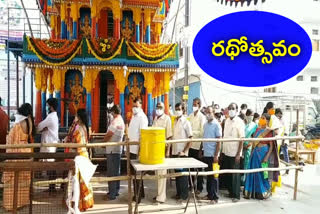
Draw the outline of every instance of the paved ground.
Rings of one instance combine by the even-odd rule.
[[[251,200],[241,199],[241,201],[235,204],[231,202],[231,200],[222,196],[217,205],[210,205],[206,202],[199,202],[199,213],[203,214],[216,213],[230,214],[239,212],[240,213],[278,213],[299,214],[303,213],[308,214],[320,214],[320,164],[317,165],[308,165],[304,168],[304,172],[299,173],[299,184],[298,201],[293,201],[294,170],[290,172],[290,175],[283,177],[283,188],[278,188],[276,193],[272,198],[265,201]],[[94,208],[85,213],[109,213],[114,214],[127,213],[127,205],[126,182],[121,182],[121,195],[119,199],[113,202],[106,202],[102,200],[103,196],[105,193],[105,189],[95,185],[95,197],[96,203]],[[183,209],[164,211],[170,209],[178,209],[183,207],[176,204],[174,200],[169,199],[165,205],[152,205],[152,199],[155,194],[155,181],[147,181],[145,185],[146,197],[139,206],[139,210],[145,213],[156,213],[160,211],[164,214],[169,213],[183,213]],[[169,197],[175,194],[174,182],[171,187],[169,188],[167,196]],[[187,213],[195,213],[194,204],[192,203],[189,207]]]
[[[282,188],[278,188],[276,194],[269,199],[264,201],[242,199],[236,204],[232,203],[230,199],[223,196],[226,192],[220,192],[221,197],[218,204],[212,205],[204,201],[199,201],[199,214],[219,213],[226,214],[241,213],[246,214],[250,213],[273,214],[320,214],[320,164],[317,165],[306,165],[303,173],[299,172],[299,185],[298,200],[293,202],[294,171],[290,171],[290,175],[282,177],[283,184]],[[116,200],[112,202],[107,202],[102,199],[106,193],[106,183],[96,184],[94,186],[95,207],[89,210],[84,214],[118,214],[127,213],[127,182],[122,182],[120,197]],[[175,194],[175,184],[173,181],[171,188],[168,181],[167,203],[162,205],[153,205],[152,200],[156,192],[156,182],[150,180],[145,182],[146,199],[143,199],[139,207],[139,211],[146,213],[172,214],[183,213],[183,206],[177,205],[175,201],[169,198]],[[33,206],[33,213],[39,214],[48,213],[65,214],[66,212],[62,199],[62,192],[60,192],[54,197],[50,197],[44,193],[40,194],[42,198],[38,198],[33,202],[37,204]],[[195,213],[194,204],[190,203],[187,213]],[[24,207],[17,212],[20,214],[28,213],[28,207]],[[8,213],[0,208],[0,213]]]

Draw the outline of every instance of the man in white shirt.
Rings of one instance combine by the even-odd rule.
[[[203,128],[206,121],[206,119],[204,115],[200,112],[201,106],[201,101],[199,98],[195,98],[194,100],[193,98],[193,111],[194,112],[189,115],[189,120],[191,124],[192,130],[192,134],[193,138],[202,138],[203,134]],[[189,156],[198,160],[201,160],[200,156],[202,151],[201,143],[193,142],[190,149],[189,150]],[[198,175],[197,184],[195,184],[196,190],[196,195],[198,195],[202,192],[203,188],[203,177]],[[195,169],[191,170],[194,171],[194,170]],[[194,176],[193,179],[194,181]]]
[[[231,103],[228,108],[229,118],[225,121],[224,130],[224,138],[245,138],[245,127],[244,123],[241,118],[237,116],[238,111],[238,107],[236,103]],[[222,169],[240,169],[240,158],[242,153],[243,145],[243,141],[235,141],[233,142],[227,142],[223,143],[223,147],[222,152],[224,155],[222,163]],[[225,174],[224,178],[229,191],[230,196],[233,202],[238,202],[240,199],[240,174]]]
[[[129,141],[136,142],[140,142],[140,130],[148,127],[148,121],[147,117],[143,111],[141,107],[142,107],[142,102],[140,98],[136,98],[133,103],[133,107],[132,109],[133,113],[133,117],[131,119],[128,129],[128,135]],[[139,155],[139,146],[137,145],[134,145],[130,146],[130,158],[131,160],[138,159]],[[141,185],[142,185],[140,194],[140,198],[138,199],[138,203],[140,203],[142,197],[143,199],[144,197],[144,192],[143,181],[141,181]],[[137,185],[139,188],[140,184],[140,180],[137,181]],[[136,187],[134,181],[134,191]],[[136,201],[136,199],[134,196],[133,200]]]
[[[158,102],[156,108],[156,116],[153,122],[153,127],[160,127],[165,128],[166,139],[169,140],[172,138],[172,125],[170,117],[164,113],[164,107],[165,109],[164,103],[160,102]],[[158,179],[158,192],[157,196],[153,199],[155,203],[164,203],[166,199],[166,178],[162,178],[164,179]],[[167,145],[166,150],[166,157],[170,157],[170,145]],[[157,171],[158,175],[165,175],[167,172],[167,170],[161,170]]]
[[[125,129],[125,125],[122,117],[121,116],[121,109],[119,105],[114,105],[110,110],[110,114],[112,114],[112,116],[113,120],[111,121],[104,139],[105,142],[122,142],[124,134]],[[106,147],[107,165],[107,176],[110,177],[116,176],[120,176],[120,170],[122,146],[108,146]],[[120,181],[109,181],[108,184],[109,192],[107,193],[106,200],[108,201],[115,200],[118,195],[119,195],[120,185]]]
[[[58,100],[55,98],[49,98],[46,103],[47,103],[47,110],[48,114],[46,118],[41,122],[39,123],[37,128],[40,133],[41,131],[41,142],[42,144],[51,143],[58,143],[59,141],[59,134],[58,136],[59,128],[59,121],[56,110],[57,110],[58,104]],[[42,147],[39,152],[48,153],[55,153],[56,151],[56,147]],[[49,179],[51,179],[52,180],[56,178],[56,172],[54,171],[48,171]],[[54,192],[55,190],[55,185],[50,183],[49,188],[49,192]],[[51,159],[47,161],[54,161],[54,159]]]
[[[175,106],[175,114],[176,118],[174,122],[174,126],[173,137],[174,140],[183,139],[191,139],[192,137],[192,130],[190,122],[187,119],[184,115],[185,111],[185,106],[181,103],[177,103]],[[188,198],[189,189],[188,186],[188,176],[179,176],[181,177],[176,177],[176,189],[177,193],[175,197],[176,201],[177,199],[179,203],[181,203]],[[172,153],[173,157],[186,157],[188,156],[188,152],[191,146],[191,142],[187,142],[189,143],[177,143],[173,144],[172,149]],[[177,169],[176,172],[186,171],[186,169]]]

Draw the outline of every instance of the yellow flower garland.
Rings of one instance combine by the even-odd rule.
[[[161,56],[171,48],[174,46],[178,45],[177,44],[173,44],[169,45],[169,47],[165,49],[167,50],[163,51],[160,53],[159,54],[151,53],[151,55],[145,53],[141,51],[139,47],[138,47],[133,43],[129,43],[133,45],[140,54],[150,58],[154,58],[159,57]],[[129,47],[128,41],[127,44]]]
[[[88,40],[87,38],[86,40],[88,47],[89,50],[95,57],[96,58],[101,61],[107,61],[112,59],[117,55],[118,55],[121,49],[123,42],[124,39],[122,38],[119,46],[118,47],[118,48],[113,55],[107,58],[103,58],[97,55],[97,54],[91,46],[89,41]]]
[[[148,63],[155,64],[163,61],[169,57],[175,49],[177,45],[178,44],[174,44],[174,46],[171,51],[166,54],[165,56],[160,59],[154,61],[148,60],[143,58],[132,49],[128,44],[128,42],[126,42],[128,47],[130,50],[134,55],[136,57],[142,61],[146,63]]]
[[[147,44],[143,43],[139,43],[131,42],[131,44],[133,44],[137,49],[137,47],[144,50],[152,52],[156,51],[160,51],[161,50],[167,46],[169,45],[165,44],[161,44],[151,45]],[[150,45],[151,47],[154,46],[159,46],[156,48],[150,48]]]
[[[62,62],[56,63],[52,63],[46,60],[41,56],[39,54],[35,49],[35,48],[31,43],[29,37],[25,37],[27,38],[28,45],[31,49],[36,55],[40,60],[49,65],[54,66],[59,66],[64,65],[70,62],[78,53],[82,46],[82,40],[81,42],[77,49],[69,58]]]

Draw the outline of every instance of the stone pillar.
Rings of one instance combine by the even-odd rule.
[[[92,39],[96,38],[96,32],[97,16],[97,11],[98,13],[97,6],[97,1],[95,0],[92,1],[91,12],[91,37]]]
[[[52,15],[50,17],[51,21],[50,19],[51,34],[51,39],[56,39],[56,16]]]
[[[72,28],[73,30],[72,35],[72,39],[77,39],[78,37],[78,25],[79,11],[77,2],[73,2],[71,6],[71,11],[72,23],[73,27]]]
[[[61,24],[61,39],[66,39],[67,37],[67,30],[66,15],[66,3],[61,3],[60,8]]]
[[[60,118],[61,126],[63,125],[63,115],[61,111],[61,94],[63,90],[62,90],[64,86],[64,77],[66,70],[55,69],[53,70],[52,83],[54,87],[55,93],[55,97],[57,98],[58,102],[58,106],[57,110],[58,118]]]
[[[41,122],[42,115],[42,111],[41,104],[42,106],[41,99],[41,85],[42,73],[42,69],[37,67],[36,69],[35,67],[35,78],[36,96],[36,100],[35,117],[35,122],[37,125],[40,121]]]
[[[164,75],[163,83],[164,95],[165,112],[165,113],[169,115],[169,99],[170,83],[170,72],[165,72]]]
[[[120,39],[120,8],[115,8],[113,9],[117,11],[113,11],[114,24],[114,28],[112,29],[114,29],[113,36],[115,39]]]
[[[123,71],[116,70],[112,72],[116,81],[116,87],[118,88],[119,92],[119,101],[121,109],[121,114],[124,119],[125,119],[125,101],[124,97],[125,87],[126,87],[128,74],[127,73],[125,77]]]
[[[150,10],[146,9],[144,13],[144,17],[146,25],[145,40],[146,43],[150,44],[151,42],[151,30],[150,32],[151,28],[150,30],[151,18],[151,14]]]
[[[160,43],[160,39],[162,28],[162,24],[160,23],[156,23],[155,26],[155,43]]]
[[[152,112],[153,114],[153,107],[152,92],[155,84],[154,73],[148,72],[144,72],[145,82],[144,80],[144,85],[147,90],[148,102],[148,109],[147,114],[149,121],[149,125],[152,124],[153,117]]]
[[[135,8],[133,11],[133,17],[135,24],[135,42],[140,42],[140,30],[141,14],[141,10],[139,8]]]
[[[92,90],[94,87],[95,80],[98,74],[99,74],[99,70],[97,69],[90,69],[86,70],[85,74],[83,77],[83,87],[87,88],[86,89],[87,94],[86,95],[86,109],[88,116],[89,121],[89,125],[91,128],[92,120],[92,98],[91,94]]]

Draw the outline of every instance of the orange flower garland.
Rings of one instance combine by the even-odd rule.
[[[63,58],[73,53],[78,46],[80,41],[80,40],[69,41],[67,40],[60,42],[52,41],[52,40],[49,42],[57,43],[57,45],[62,44],[60,43],[64,44],[59,48],[58,49],[56,48],[49,47],[48,44],[40,40],[39,40],[31,38],[30,39],[33,43],[37,49],[39,51],[44,55],[46,55],[51,58],[55,58],[58,59]]]

